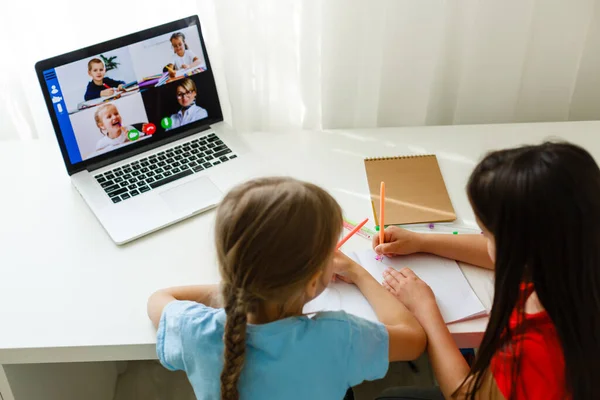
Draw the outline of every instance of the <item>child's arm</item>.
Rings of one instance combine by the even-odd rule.
[[[101,97],[101,91],[95,88],[92,84],[88,84],[86,91],[84,95],[84,100],[87,101]]]
[[[427,338],[423,329],[410,311],[391,294],[363,268],[339,251],[336,255],[337,271],[343,270],[345,275],[340,278],[347,282],[356,284],[373,308],[380,322],[386,325],[389,337],[389,361],[404,361],[417,359],[424,351],[427,343]],[[346,264],[340,268],[339,264]]]
[[[100,96],[102,97],[106,97],[114,95],[115,91],[115,89],[113,88],[109,88],[105,89],[100,92]]]
[[[219,285],[196,285],[194,286],[185,286],[173,287],[159,290],[152,294],[148,300],[147,307],[147,313],[156,329],[159,324],[164,307],[171,302],[177,300],[188,300],[200,303],[210,307],[219,307]]]
[[[190,50],[186,50],[186,54],[190,56],[192,60],[193,61],[189,64],[182,64],[182,69],[187,69],[195,67],[199,65],[200,65],[201,61],[198,56],[196,56],[194,52]]]
[[[470,369],[466,361],[460,352],[447,327],[442,317],[438,307],[434,306],[425,312],[418,313],[417,317],[419,321],[423,326],[427,334],[428,340],[427,350],[434,374],[446,398],[450,398],[460,386],[469,373]]]
[[[191,65],[186,68],[192,68],[197,66],[201,64],[201,61],[197,56],[193,58],[193,61]]]
[[[109,94],[105,94],[102,96],[108,96],[112,95],[116,93],[116,91],[122,91],[124,86],[126,82],[125,81],[117,80],[107,77],[106,76],[103,80],[104,85],[107,89],[102,92]]]
[[[408,267],[398,271],[388,268],[384,273],[384,286],[413,313],[426,332],[428,340],[427,347],[428,355],[436,378],[445,397],[450,398],[467,376],[470,369],[455,343],[442,317],[435,300],[435,296],[427,284],[420,279]]]
[[[379,235],[375,235],[373,242],[373,248],[377,254],[383,254],[392,256],[397,255],[403,255],[421,252],[434,254],[443,257],[468,263],[474,265],[489,269],[494,269],[494,265],[488,254],[486,238],[482,235],[469,234],[465,235],[433,234],[412,232],[401,228],[392,226],[385,229],[385,244],[379,245]]]

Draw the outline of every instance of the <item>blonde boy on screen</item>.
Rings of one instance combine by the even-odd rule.
[[[106,72],[106,68],[104,62],[98,58],[93,58],[88,63],[88,74],[92,79],[88,84],[84,98],[85,102],[97,98],[111,96],[122,90],[125,83],[124,81],[115,80],[105,76]]]

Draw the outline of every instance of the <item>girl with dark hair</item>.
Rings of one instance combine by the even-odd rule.
[[[469,367],[461,355],[443,321],[430,288],[409,269],[385,271],[384,286],[412,311],[428,335],[428,353],[440,388],[446,398],[471,399],[564,399],[587,400],[600,399],[600,170],[588,151],[569,143],[545,143],[489,153],[476,167],[468,182],[467,193],[483,235],[449,235],[419,234],[394,227],[386,228],[384,245],[374,240],[376,253],[390,255],[428,252],[495,270],[495,293],[488,326],[473,366]]]
[[[185,35],[180,32],[176,32],[170,37],[170,41],[173,48],[174,54],[172,64],[175,70],[192,68],[197,66],[201,66],[203,62],[188,46],[185,41]]]

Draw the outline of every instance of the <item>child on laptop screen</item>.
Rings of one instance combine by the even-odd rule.
[[[182,32],[177,32],[172,35],[170,39],[174,52],[172,64],[175,70],[186,69],[198,66],[203,62],[188,46],[185,41],[185,36]]]
[[[88,75],[93,79],[88,84],[84,97],[85,101],[95,99],[101,97],[107,97],[115,94],[117,89],[119,91],[123,89],[124,81],[114,80],[108,77],[105,77],[106,69],[102,60],[98,58],[93,58],[88,63]]]
[[[136,132],[129,137],[128,133],[135,128],[131,126],[127,127],[123,126],[122,118],[117,108],[114,104],[110,103],[99,107],[94,114],[95,122],[103,136],[97,143],[96,147],[96,151],[101,152],[106,152],[118,147],[123,144],[127,144],[139,137],[144,136],[143,127],[141,131],[136,130]]]
[[[176,93],[177,101],[181,107],[179,111],[171,116],[172,122],[172,126],[166,129],[166,131],[209,117],[207,111],[203,108],[196,105],[196,101],[197,91],[196,86],[193,80],[189,78],[183,79],[185,80],[180,81],[176,88]]]

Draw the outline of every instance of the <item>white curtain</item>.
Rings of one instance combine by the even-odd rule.
[[[111,10],[110,17],[97,20],[85,1],[56,0],[43,3],[11,2],[17,11],[1,18],[2,54],[14,54],[0,63],[0,78],[0,121],[12,121],[14,127],[10,131],[0,126],[0,138],[53,135],[33,69],[34,62],[42,58],[195,13],[199,14],[221,97],[226,120],[242,131],[450,124],[519,122],[600,119],[600,4],[600,0],[294,0],[181,0],[176,8],[158,0],[139,2],[104,0],[102,9]],[[27,23],[9,15],[29,15]]]
[[[234,0],[198,0],[200,15],[206,33],[211,59],[220,72],[220,87],[226,90],[231,112],[228,116],[239,130],[252,130],[299,128],[325,128],[579,120],[600,119],[600,1],[594,0],[332,0],[263,0],[250,2]]]

